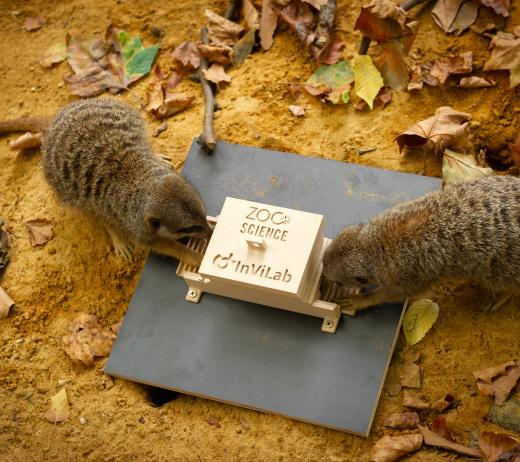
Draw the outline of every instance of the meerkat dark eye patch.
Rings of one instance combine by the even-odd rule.
[[[183,233],[188,234],[199,232],[203,230],[202,226],[196,225],[193,226],[184,228],[178,230],[179,233]]]
[[[152,229],[157,230],[160,228],[160,220],[159,220],[155,218],[151,218],[149,221],[149,224]]]

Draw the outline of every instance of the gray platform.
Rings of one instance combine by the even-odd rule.
[[[108,374],[241,406],[284,415],[300,420],[363,435],[368,434],[402,317],[403,303],[382,305],[365,310],[354,317],[343,316],[335,335],[321,332],[322,319],[208,294],[203,295],[199,305],[185,301],[187,284],[175,274],[178,261],[150,254],[146,263],[105,369]],[[364,221],[392,205],[440,187],[441,180],[362,166],[219,142],[213,156],[207,156],[193,142],[182,173],[197,189],[205,202],[207,215],[217,216],[227,196],[323,214],[327,220],[324,231],[326,237],[334,237],[344,226]]]

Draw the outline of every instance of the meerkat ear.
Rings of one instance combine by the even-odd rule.
[[[362,285],[368,284],[369,282],[370,281],[366,278],[356,277],[355,279],[357,283],[361,284]]]
[[[160,228],[161,224],[160,220],[152,217],[147,219],[147,223],[150,228],[156,231]]]

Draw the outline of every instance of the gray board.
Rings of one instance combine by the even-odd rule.
[[[206,293],[198,304],[185,301],[188,285],[175,274],[178,262],[168,257],[149,255],[105,369],[111,375],[245,407],[278,414],[328,427],[363,435],[368,434],[402,317],[403,303],[384,304],[360,312],[354,317],[343,315],[335,335],[321,332],[322,319]],[[402,200],[419,196],[441,186],[439,179],[219,142],[213,155],[207,156],[194,141],[183,168],[183,174],[201,194],[208,215],[217,217],[227,196],[323,214],[327,220],[324,230],[325,237],[334,237],[344,226],[364,221]]]

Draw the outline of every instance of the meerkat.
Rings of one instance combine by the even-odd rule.
[[[100,220],[104,225],[113,242],[116,254],[128,260],[132,258],[134,247],[175,257],[191,265],[199,266],[203,256],[187,248],[178,241],[188,236],[208,238],[212,231],[206,220],[205,210],[201,198],[189,182],[164,163],[154,151],[149,142],[144,121],[138,112],[129,106],[112,98],[81,100],[67,105],[53,117],[30,117],[0,123],[0,133],[29,130],[43,132],[42,152],[41,156],[44,176],[63,203]]]
[[[329,280],[349,286],[363,288],[374,284],[381,287],[366,293],[353,295],[338,301],[344,307],[355,310],[386,302],[399,301],[411,297],[416,297],[436,283],[452,283],[470,281],[479,285],[489,292],[481,307],[486,310],[495,309],[507,301],[510,295],[520,293],[520,180],[510,176],[492,176],[487,178],[461,181],[416,199],[404,202],[389,209],[365,223],[343,229],[328,247],[323,259],[323,273]]]

